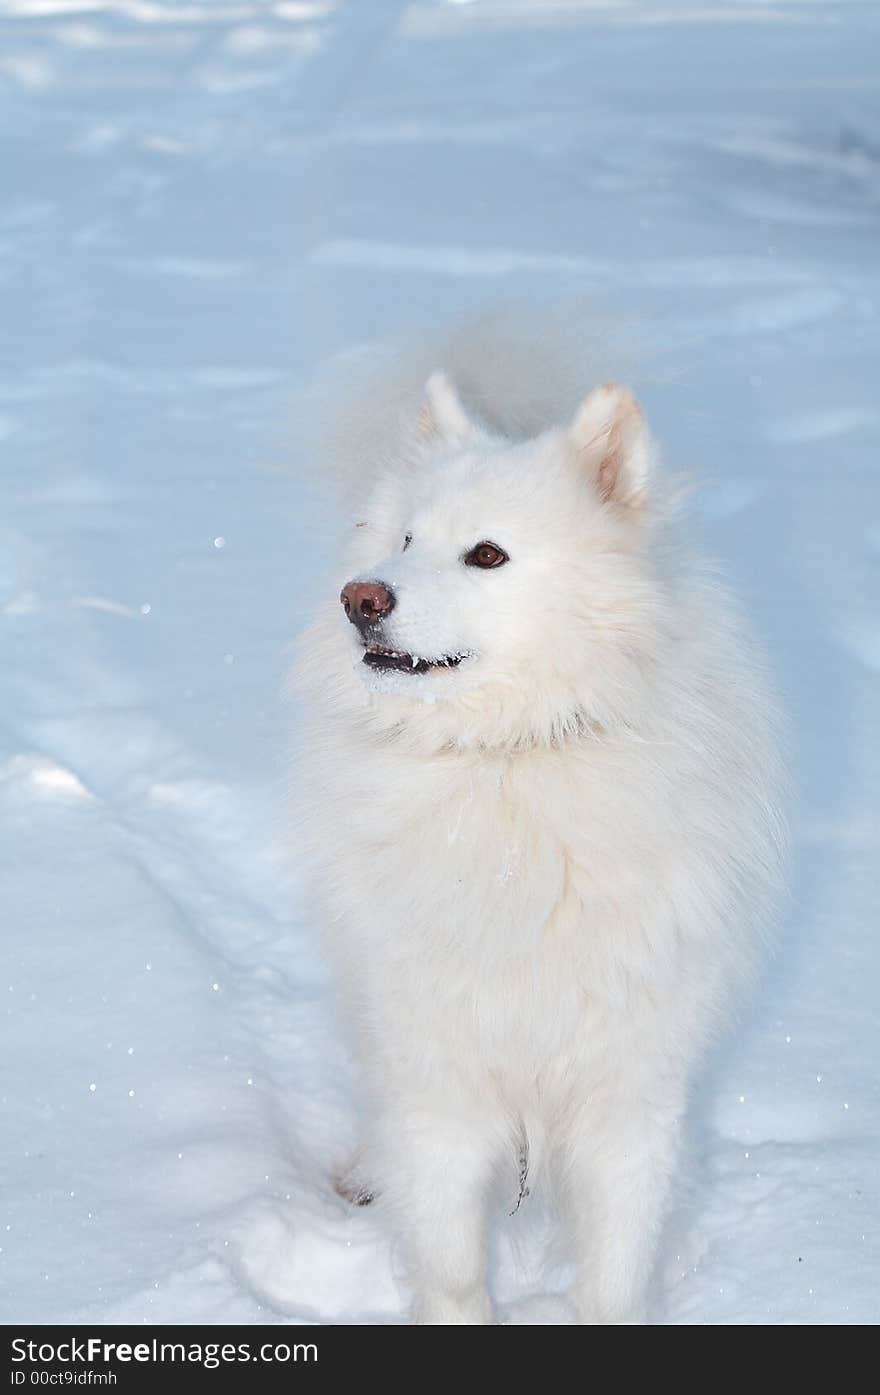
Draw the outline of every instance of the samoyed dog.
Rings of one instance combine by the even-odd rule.
[[[729,595],[683,544],[679,512],[655,467],[655,450],[640,405],[627,387],[589,380],[590,366],[505,331],[457,336],[427,376],[423,350],[381,372],[347,403],[330,462],[346,524],[320,615],[301,643],[303,834],[360,1050],[367,1101],[364,1149],[338,1185],[354,1201],[380,1196],[394,1216],[415,1297],[414,1321],[425,1324],[488,1324],[493,1318],[487,1283],[487,1223],[494,1191],[514,1210],[544,1172],[553,1183],[577,1276],[572,1297],[582,1323],[632,1324],[647,1321],[651,1271],[677,1165],[684,1114],[712,1038],[752,974],[780,881],[785,842],[776,720],[756,653]],[[578,405],[554,420],[557,384],[584,374]]]

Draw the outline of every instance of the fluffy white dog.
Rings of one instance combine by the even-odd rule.
[[[406,370],[363,398],[336,457],[347,474],[348,550],[336,560],[338,589],[303,642],[299,674],[306,697],[300,780],[306,791],[306,834],[360,1045],[369,1100],[366,1150],[342,1188],[361,1201],[375,1188],[393,1209],[406,1254],[421,1324],[489,1323],[485,1238],[490,1194],[500,1180],[514,1205],[546,1165],[558,1184],[577,1271],[574,1299],[585,1323],[641,1323],[689,1093],[712,1036],[753,968],[779,880],[784,839],[775,721],[756,655],[728,595],[680,544],[674,512],[659,489],[651,441],[638,403],[625,387],[597,386],[562,425],[545,421],[554,371],[543,363],[540,393],[523,370],[523,346],[501,337],[455,356],[416,390]]]

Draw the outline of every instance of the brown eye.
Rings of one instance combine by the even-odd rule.
[[[410,546],[412,542],[412,534],[408,533],[405,536],[402,551],[406,551]]]
[[[501,566],[509,560],[507,555],[502,549],[491,543],[485,541],[476,545],[464,558],[465,564],[483,569],[491,569]]]

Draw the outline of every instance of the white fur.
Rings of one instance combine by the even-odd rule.
[[[726,593],[678,544],[677,526],[658,489],[649,438],[634,398],[613,387],[595,391],[568,425],[512,440],[484,424],[516,415],[513,404],[471,390],[482,419],[458,399],[454,361],[448,378],[433,376],[423,403],[413,398],[375,448],[383,401],[363,430],[373,454],[346,462],[351,529],[348,555],[338,557],[321,616],[304,638],[298,670],[306,701],[298,779],[304,791],[304,831],[366,1070],[369,1129],[359,1186],[376,1188],[393,1209],[406,1252],[420,1323],[484,1323],[492,1320],[486,1285],[486,1225],[489,1194],[499,1179],[512,1205],[522,1147],[528,1148],[530,1188],[545,1163],[558,1178],[577,1272],[575,1299],[584,1322],[643,1322],[648,1281],[675,1167],[682,1116],[711,1037],[753,968],[780,875],[784,828],[779,808],[780,768],[772,709],[751,644]],[[369,673],[358,634],[335,600],[340,585],[352,579],[381,580],[397,595],[386,642],[424,658],[465,653],[461,665],[423,675]],[[511,561],[493,571],[463,565],[463,555],[482,540],[503,547]],[[498,387],[503,337],[491,357],[490,383]]]

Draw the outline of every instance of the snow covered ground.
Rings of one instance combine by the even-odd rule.
[[[354,1131],[354,1075],[331,1011],[306,892],[277,863],[284,746],[295,715],[279,698],[287,641],[323,567],[331,605],[339,583],[302,489],[290,473],[294,389],[331,350],[507,295],[592,293],[616,307],[647,351],[641,391],[669,458],[702,478],[698,528],[746,594],[793,714],[796,779],[794,891],[780,956],[698,1103],[698,1147],[660,1276],[659,1313],[669,1323],[864,1323],[878,1320],[880,1125],[877,901],[880,673],[878,426],[880,139],[877,5],[839,0],[411,0],[0,0],[0,819],[3,991],[0,1315],[4,1320],[399,1322],[408,1301],[383,1217],[342,1205],[326,1173]],[[501,1227],[495,1289],[510,1322],[566,1322],[547,1218],[535,1200]]]

